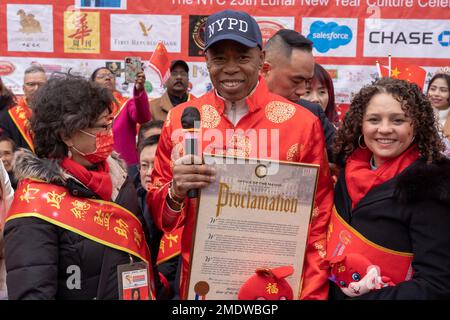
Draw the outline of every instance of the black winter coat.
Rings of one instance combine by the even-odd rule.
[[[334,162],[333,147],[333,141],[336,129],[332,123],[328,119],[325,113],[320,105],[303,99],[300,99],[297,104],[307,109],[317,116],[321,122],[322,127],[324,134],[326,146],[327,154],[329,162]]]
[[[402,299],[450,299],[450,160],[445,160],[437,164],[428,165],[422,160],[417,160],[399,175],[374,188],[367,193],[353,209],[344,178],[345,173],[342,169],[335,190],[335,206],[342,218],[365,237],[371,241],[386,248],[403,252],[410,252],[414,254],[412,265],[414,273],[412,279],[393,286],[372,291],[357,298],[360,299],[381,299],[385,300]],[[330,299],[343,299],[347,298],[335,283],[330,282]]]
[[[146,201],[147,192],[141,185],[139,181],[137,181],[138,175],[135,180],[135,186],[138,185],[137,191],[139,203],[142,210],[149,234],[148,241],[151,253],[153,268],[155,276],[155,281],[157,296],[157,300],[166,300],[171,299],[175,296],[178,296],[178,291],[179,285],[176,281],[177,268],[178,268],[180,255],[178,255],[159,265],[156,264],[160,246],[160,242],[165,233],[158,229],[154,223],[147,204]],[[171,287],[166,290],[160,280],[160,273],[165,277]]]
[[[5,250],[9,299],[118,299],[117,265],[129,263],[131,256],[127,253],[106,246],[38,218],[28,217],[13,219],[5,224]],[[29,152],[23,152],[17,157],[15,172],[19,179],[30,177],[39,178],[55,184],[64,185],[72,195],[80,197],[100,198],[75,180],[67,176],[55,161],[43,160],[37,158]],[[135,189],[131,179],[127,178],[125,166],[116,158],[109,157],[108,161],[113,179],[113,196],[114,202],[124,207],[135,214],[144,226],[144,220],[139,208]],[[79,287],[74,288],[74,268],[79,267],[81,279]],[[134,261],[140,260],[133,257]]]

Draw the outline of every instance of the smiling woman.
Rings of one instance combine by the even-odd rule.
[[[427,90],[427,94],[430,101],[439,119],[439,129],[444,139],[446,138],[450,143],[450,71],[449,67],[439,69],[430,81],[429,86]]]
[[[117,265],[128,264],[133,259],[149,261],[148,246],[136,244],[146,240],[142,227],[144,221],[137,202],[136,193],[132,181],[127,176],[125,164],[112,152],[113,138],[111,129],[113,96],[110,90],[81,78],[67,76],[50,79],[33,97],[33,115],[31,119],[31,128],[34,133],[35,154],[21,150],[16,153],[15,164],[15,173],[20,182],[5,224],[5,250],[9,299],[119,299]],[[73,272],[74,267],[79,269],[78,278]]]
[[[343,167],[336,184],[334,201],[335,207],[331,220],[327,256],[329,267],[335,272],[330,293],[331,300],[358,296],[364,299],[450,299],[450,269],[447,263],[450,259],[450,239],[447,234],[450,227],[450,217],[448,210],[450,203],[450,162],[441,153],[443,147],[437,129],[432,107],[417,85],[401,80],[384,78],[364,87],[355,96],[341,128],[337,133],[335,147],[337,158]],[[362,277],[353,278],[350,283],[340,281],[345,270],[359,267],[350,260],[354,255],[366,260],[375,267],[373,281],[360,282]],[[346,234],[352,239],[343,246],[342,234]],[[374,284],[366,290],[355,290],[369,283]],[[442,279],[448,279],[443,284]]]

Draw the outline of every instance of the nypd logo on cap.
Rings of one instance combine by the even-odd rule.
[[[205,31],[205,51],[213,44],[223,40],[232,40],[240,43],[248,47],[254,47],[259,46],[262,50],[262,37],[260,29],[255,19],[245,12],[229,10],[224,10],[209,16],[206,22]]]

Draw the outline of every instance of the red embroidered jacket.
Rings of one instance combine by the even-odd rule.
[[[308,238],[303,275],[302,299],[326,299],[328,295],[327,272],[319,268],[320,263],[326,254],[326,234],[333,201],[332,184],[326,155],[324,138],[320,120],[310,112],[269,91],[263,79],[259,78],[259,83],[251,95],[246,98],[246,103],[250,111],[234,126],[224,113],[225,105],[224,100],[217,96],[215,91],[209,92],[195,100],[184,103],[171,110],[166,120],[157,150],[152,177],[153,184],[149,186],[147,201],[154,220],[157,226],[167,232],[171,231],[180,226],[185,225],[182,240],[182,258],[183,262],[180,289],[181,297],[183,297],[186,289],[190,249],[197,202],[193,199],[187,200],[184,208],[172,227],[162,226],[162,216],[167,208],[166,200],[168,185],[172,178],[173,162],[183,155],[183,146],[179,139],[182,112],[187,106],[194,106],[200,110],[202,125],[202,136],[214,129],[221,133],[222,139],[215,139],[213,144],[209,141],[201,143],[201,150],[208,153],[216,153],[250,157],[270,158],[278,160],[293,161],[320,165],[320,169],[314,210]],[[270,137],[254,145],[254,138],[250,138],[251,130],[258,133],[262,130],[279,129],[279,139],[272,145]]]

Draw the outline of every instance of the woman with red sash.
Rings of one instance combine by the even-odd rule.
[[[335,188],[335,204],[327,236],[327,258],[322,267],[330,269],[330,299],[358,298],[367,299],[450,299],[450,162],[441,155],[442,143],[439,137],[431,104],[416,85],[400,80],[384,78],[363,88],[355,97],[334,142],[337,157],[344,165]]]
[[[5,256],[9,299],[119,299],[118,266],[140,261],[150,262],[149,252],[142,226],[143,217],[140,212],[133,183],[127,175],[126,166],[112,151],[113,144],[111,107],[113,98],[110,91],[81,78],[69,77],[52,79],[35,94],[31,124],[34,135],[35,155],[22,149],[16,156],[15,172],[20,182],[6,220],[5,231]],[[153,295],[147,291],[147,298]]]

